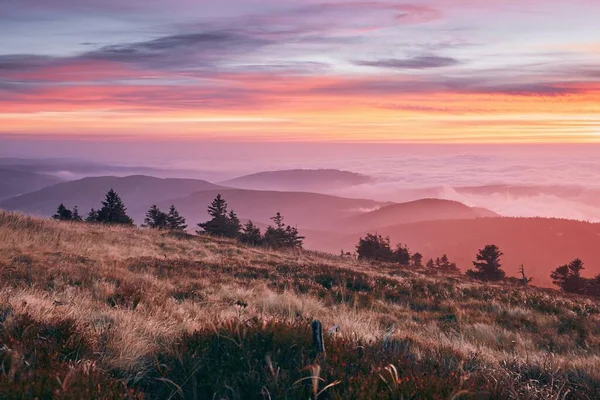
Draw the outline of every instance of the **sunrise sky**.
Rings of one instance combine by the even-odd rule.
[[[600,0],[423,0],[417,1],[205,0],[2,0],[0,10],[0,136],[90,138],[104,136],[135,138],[192,138],[209,140],[461,142],[575,142],[600,140]]]

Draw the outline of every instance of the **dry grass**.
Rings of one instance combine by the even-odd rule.
[[[0,301],[5,314],[4,333],[17,328],[24,315],[42,326],[55,326],[62,321],[71,324],[86,344],[87,353],[65,363],[90,362],[110,379],[119,379],[135,391],[127,395],[154,397],[168,393],[185,397],[199,396],[196,387],[185,390],[189,377],[179,382],[171,375],[162,376],[156,361],[164,356],[166,366],[179,353],[178,364],[185,365],[182,354],[188,341],[211,347],[215,338],[256,331],[278,336],[282,343],[304,334],[312,319],[320,319],[327,328],[338,324],[340,330],[327,339],[332,347],[323,374],[331,381],[342,379],[341,385],[330,388],[320,396],[352,397],[352,374],[362,377],[361,394],[378,397],[459,398],[592,398],[600,396],[600,304],[594,300],[541,289],[481,284],[451,275],[428,275],[423,271],[402,270],[390,265],[373,265],[317,253],[283,253],[243,247],[230,241],[137,229],[66,223],[36,219],[0,211]],[[272,366],[265,362],[265,357],[275,357],[270,349],[268,354],[252,353],[266,375],[249,366],[248,376],[256,376],[257,398],[269,397],[261,389],[262,385],[272,397],[295,397],[304,385],[294,385],[293,376],[308,376],[303,367],[274,383]],[[247,382],[226,392],[227,367],[224,363],[218,380],[205,384],[203,393],[238,399],[253,385]],[[418,376],[428,387],[389,384],[394,369],[386,368],[390,362],[397,366],[401,378]],[[342,365],[342,358],[352,356],[361,347],[371,358],[361,359],[356,371]],[[304,368],[319,361],[304,355],[300,362]],[[67,387],[61,387],[63,397],[78,396]],[[205,368],[210,370],[224,360],[215,360]],[[198,374],[202,364],[194,360],[199,369],[186,374]],[[386,351],[381,347],[387,334]],[[227,351],[237,352],[242,344]]]

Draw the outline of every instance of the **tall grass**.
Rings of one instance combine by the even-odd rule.
[[[481,284],[460,277],[399,268],[391,265],[365,263],[312,252],[286,253],[245,247],[227,240],[172,234],[149,230],[46,221],[0,211],[0,331],[3,346],[1,350],[0,398],[54,397],[83,397],[212,398],[318,398],[567,398],[600,398],[600,304],[595,300],[543,289]],[[327,356],[319,357],[311,351],[309,325],[316,317],[326,327],[339,326],[326,337]],[[33,385],[32,378],[46,383]]]

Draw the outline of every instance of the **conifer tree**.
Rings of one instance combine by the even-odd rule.
[[[103,207],[98,211],[97,220],[98,222],[110,224],[114,224],[133,225],[133,221],[126,213],[126,207],[118,194],[112,189],[106,194],[106,197],[102,203]]]
[[[72,211],[72,220],[78,222],[82,222],[83,220],[83,219],[79,213],[78,208],[78,206],[74,206],[73,210]]]
[[[167,221],[168,215],[160,210],[156,205],[152,205],[148,211],[147,211],[143,226],[148,227],[154,229],[167,229],[168,227]]]
[[[249,245],[254,246],[258,246],[262,244],[263,238],[260,230],[250,219],[244,226],[240,235],[240,241]]]
[[[85,221],[90,223],[97,222],[98,222],[98,211],[93,208],[92,208],[88,214],[85,220]]]
[[[170,230],[179,231],[184,231],[187,227],[186,223],[186,219],[179,214],[174,205],[170,205],[169,212],[167,216],[167,225]]]
[[[65,207],[62,203],[57,207],[56,215],[55,213],[52,218],[56,220],[67,221],[71,221],[73,218],[73,212]]]
[[[496,245],[487,245],[482,249],[480,249],[473,264],[476,270],[468,270],[467,275],[473,278],[485,281],[499,281],[505,279],[505,273],[501,268],[500,258],[503,254]]]
[[[224,236],[231,238],[238,238],[240,234],[242,227],[240,220],[236,213],[232,209],[227,216],[227,230]]]
[[[584,264],[582,260],[577,257],[568,264],[559,267],[551,273],[551,277],[554,284],[560,287],[563,291],[571,293],[582,293],[586,285],[585,278],[581,277],[581,272],[584,268]]]
[[[423,256],[421,253],[417,252],[411,256],[411,262],[413,267],[419,268],[423,267]]]
[[[435,268],[435,264],[433,259],[431,257],[426,263],[426,268],[429,269],[433,269]]]
[[[238,217],[233,211],[228,213],[228,208],[227,203],[219,193],[208,208],[208,214],[213,218],[206,222],[198,224],[198,227],[202,229],[195,231],[199,234],[206,233],[212,235],[233,238],[237,237],[241,228],[241,224]]]
[[[297,228],[288,225],[286,226],[283,221],[283,217],[280,212],[277,212],[275,216],[270,219],[275,223],[275,227],[269,226],[265,232],[264,239],[264,243],[271,248],[302,248],[304,237],[299,235]]]

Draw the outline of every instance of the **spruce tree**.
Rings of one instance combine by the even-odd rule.
[[[271,248],[302,248],[304,237],[299,235],[297,228],[288,225],[286,226],[283,221],[283,217],[280,212],[277,212],[275,216],[270,219],[275,223],[275,227],[269,226],[265,232],[264,239],[264,243]]]
[[[98,211],[93,208],[92,208],[88,214],[85,220],[86,222],[91,223],[98,222]]]
[[[467,276],[484,281],[499,281],[505,279],[505,273],[501,268],[500,258],[503,254],[496,245],[486,245],[483,249],[479,250],[478,254],[476,255],[476,259],[473,263],[475,270],[467,270]]]
[[[238,235],[241,225],[237,216],[234,212],[228,214],[228,208],[227,203],[219,193],[208,208],[208,213],[213,219],[203,223],[199,223],[198,226],[202,230],[195,231],[199,234],[206,233],[211,235],[234,238]]]
[[[105,201],[101,201],[103,206],[98,212],[98,216],[97,218],[98,222],[110,224],[114,224],[133,225],[133,221],[126,213],[126,207],[118,194],[112,189],[106,194]]]
[[[227,229],[224,236],[230,238],[238,238],[242,227],[240,220],[236,213],[232,209],[227,216]]]
[[[586,285],[585,278],[581,277],[581,272],[584,268],[584,264],[582,260],[577,258],[567,264],[559,267],[551,273],[551,277],[554,284],[560,287],[563,291],[571,293],[582,293]]]
[[[187,228],[186,221],[185,217],[180,216],[174,205],[171,205],[167,217],[167,223],[168,229],[176,231],[183,231]]]
[[[62,203],[57,207],[56,215],[55,213],[52,218],[56,220],[67,221],[71,221],[73,218],[73,212],[65,207]]]
[[[167,219],[168,215],[160,210],[156,205],[152,205],[148,211],[147,210],[146,216],[144,222],[144,226],[154,229],[168,229]]]
[[[240,235],[240,241],[249,245],[254,246],[258,246],[262,244],[263,238],[260,230],[250,219],[244,226]]]
[[[414,253],[411,257],[411,262],[413,267],[419,268],[423,267],[423,256],[421,253],[417,252],[418,253]]]
[[[78,222],[84,221],[83,220],[83,219],[79,213],[78,208],[78,206],[74,206],[73,210],[72,211],[72,220]]]

